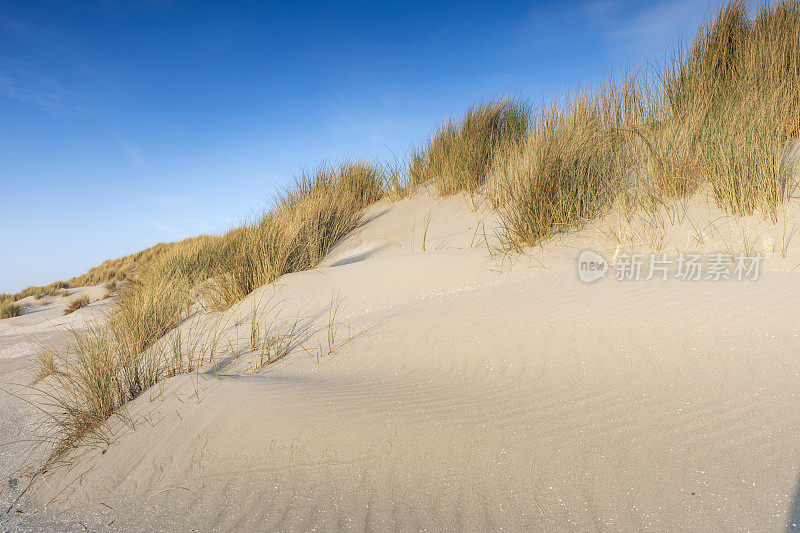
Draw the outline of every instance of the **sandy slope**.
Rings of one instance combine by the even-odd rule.
[[[102,301],[105,290],[104,286],[71,288],[67,297],[61,294],[54,296],[46,296],[38,300],[33,297],[22,298],[18,303],[24,307],[24,313],[20,316],[0,321],[0,359],[11,359],[34,354],[41,344],[50,344],[61,338],[64,331],[68,331],[72,328],[82,329],[86,322],[99,318],[106,303]],[[64,316],[64,312],[71,300],[85,295],[90,297],[91,306]]]
[[[106,290],[101,286],[70,289],[70,294],[66,299],[60,295],[37,300],[30,296],[20,301],[26,308],[25,313],[18,317],[0,320],[0,531],[85,530],[80,525],[33,505],[27,504],[9,516],[5,516],[4,512],[26,487],[42,455],[47,453],[47,446],[43,441],[47,435],[39,410],[34,406],[37,396],[35,391],[28,388],[35,376],[35,355],[42,345],[63,347],[70,337],[73,329],[80,330],[102,318],[105,309],[110,300],[101,300]],[[63,314],[71,299],[88,294],[92,303],[87,307],[65,316]]]
[[[800,283],[798,246],[785,243],[800,212],[794,203],[777,225],[725,218],[701,194],[683,207],[660,211],[658,228],[612,214],[579,233],[565,235],[525,256],[492,253],[498,219],[482,206],[472,213],[461,196],[439,200],[425,190],[410,200],[373,206],[360,229],[343,241],[317,270],[284,276],[275,284],[261,289],[224,314],[191,317],[182,327],[188,339],[224,322],[215,362],[202,373],[176,377],[130,406],[130,422],[112,421],[113,443],[104,449],[81,449],[69,466],[49,471],[32,489],[31,498],[69,516],[98,515],[113,528],[307,530],[313,528],[481,529],[530,528],[542,530],[680,528],[785,530],[800,514],[797,491],[800,468],[800,322],[797,317]],[[602,281],[586,285],[576,278],[576,257],[588,247],[611,258],[624,249],[739,251],[745,246],[766,254],[767,271],[756,281]],[[255,307],[259,324],[302,324],[302,348],[255,374],[249,346],[250,312]],[[330,327],[331,300],[339,307]]]

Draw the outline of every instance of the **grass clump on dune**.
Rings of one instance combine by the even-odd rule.
[[[411,181],[414,185],[431,182],[435,183],[439,194],[448,195],[461,191],[476,192],[481,187],[487,171],[494,157],[505,145],[519,140],[526,134],[529,118],[527,106],[519,102],[504,100],[470,107],[460,122],[448,122],[439,129],[424,148],[416,152],[413,156],[410,169]]]
[[[313,268],[339,239],[356,227],[363,209],[383,196],[385,192],[383,177],[377,169],[363,162],[329,167],[324,166],[312,173],[303,173],[296,180],[294,186],[279,196],[273,209],[264,215],[258,223],[236,229],[223,238],[223,274],[216,284],[216,293],[210,299],[216,307],[228,307],[262,285],[273,281],[284,274]]]
[[[133,276],[139,267],[153,260],[173,247],[178,243],[160,243],[151,247],[133,254],[119,258],[107,260],[82,275],[71,278],[68,282],[68,286],[74,287],[98,285],[103,283],[124,281]]]
[[[64,282],[60,281],[44,286],[30,286],[15,294],[8,294],[4,295],[4,299],[7,299],[17,301],[27,297],[33,297],[38,300],[44,296],[52,296],[56,295],[59,289],[60,289],[67,284]]]
[[[800,133],[800,9],[797,2],[782,2],[762,7],[751,21],[744,2],[734,1],[723,6],[704,26],[688,51],[680,51],[672,64],[662,71],[657,88],[627,77],[592,94],[575,98],[568,106],[553,104],[535,115],[529,134],[517,150],[497,153],[487,180],[487,191],[494,204],[499,207],[506,227],[506,242],[512,247],[537,243],[568,227],[578,227],[599,214],[615,199],[629,197],[632,187],[644,185],[651,201],[687,196],[706,183],[720,206],[733,215],[749,215],[758,208],[765,218],[776,221],[778,206],[789,199],[796,185],[782,161],[788,141]]]
[[[80,309],[89,305],[90,301],[88,294],[71,300],[68,306],[64,311],[64,315],[70,314]]]
[[[112,281],[105,284],[105,291],[103,297],[105,299],[112,297],[117,291],[119,287],[117,281]]]
[[[3,319],[15,317],[22,315],[24,310],[23,306],[15,302],[6,300],[0,304],[0,319]]]
[[[701,30],[689,50],[681,55],[664,76],[664,117],[687,133],[689,147],[684,152],[690,160],[686,166],[708,182],[719,204],[732,214],[748,215],[758,208],[767,219],[776,220],[777,207],[792,195],[794,183],[781,163],[787,141],[800,134],[800,4],[795,1],[762,5],[751,20],[747,6],[742,0],[726,3]]]
[[[506,154],[502,160],[495,162],[488,178],[487,188],[492,203],[500,208],[506,231],[506,242],[513,247],[536,243],[568,227],[577,226],[599,214],[625,185],[624,164],[619,150],[631,135],[623,130],[634,121],[635,114],[627,111],[631,106],[632,96],[608,90],[601,96],[584,96],[542,112],[534,118],[530,135],[514,150]]]
[[[59,290],[64,289],[64,294],[68,294],[68,288],[73,287],[91,286],[106,283],[122,282],[134,276],[138,268],[155,259],[179,243],[160,243],[139,252],[119,258],[107,260],[83,274],[72,278],[67,281],[58,281],[46,286],[34,286],[28,287],[17,293],[9,296],[16,300],[31,296],[38,298],[44,295],[55,296]]]

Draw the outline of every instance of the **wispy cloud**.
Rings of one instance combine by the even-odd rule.
[[[127,158],[132,162],[141,167],[145,166],[145,162],[143,157],[140,151],[137,146],[130,144],[123,147],[123,150]]]
[[[62,89],[56,81],[38,71],[30,64],[10,57],[0,56],[0,94],[15,100],[31,103],[52,109],[63,108]]]
[[[5,31],[23,35],[34,35],[32,34],[44,35],[45,33],[42,29],[35,26],[29,22],[6,14],[0,14],[0,25]]]
[[[72,235],[76,233],[74,228],[69,228],[64,226],[48,225],[41,229],[43,234],[55,236],[59,236]]]
[[[147,224],[153,229],[162,234],[167,235],[171,238],[173,238],[178,235],[178,231],[172,226],[167,224],[156,222],[152,222]]]
[[[0,29],[3,33],[5,45],[0,58],[0,96],[23,102],[34,104],[55,111],[90,112],[90,107],[84,97],[76,94],[67,88],[72,77],[86,77],[91,70],[83,59],[75,46],[46,27],[34,24],[29,21],[12,17],[6,14],[0,14]]]
[[[648,56],[662,53],[666,44],[677,45],[681,39],[691,38],[707,14],[719,5],[719,0],[710,0],[706,2],[694,0],[673,0],[630,2],[618,0],[599,0],[583,4],[584,16],[594,24],[604,28],[604,34],[611,44],[613,53],[634,53]]]

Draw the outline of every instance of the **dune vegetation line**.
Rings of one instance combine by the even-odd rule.
[[[514,98],[473,105],[460,120],[444,123],[405,163],[392,167],[364,162],[323,165],[314,172],[301,174],[260,219],[218,236],[202,236],[155,247],[126,258],[108,261],[68,285],[123,281],[105,324],[77,336],[70,350],[41,371],[54,381],[48,396],[54,400],[59,444],[53,458],[101,430],[111,415],[158,382],[177,372],[150,348],[198,307],[223,311],[259,287],[285,274],[315,267],[338,240],[356,227],[365,208],[381,198],[400,199],[421,184],[433,184],[441,195],[484,193],[504,221],[503,243],[512,251],[540,243],[560,231],[580,227],[617,203],[629,209],[652,208],[667,199],[686,197],[707,186],[720,206],[733,215],[760,214],[775,222],[780,205],[791,197],[795,183],[781,164],[785,147],[800,131],[800,1],[785,1],[759,7],[754,12],[741,0],[726,3],[701,29],[690,46],[678,50],[646,76],[626,75],[611,79],[598,88],[535,108],[523,100]],[[17,296],[6,296],[1,305],[12,305]],[[53,288],[28,288],[30,295]]]

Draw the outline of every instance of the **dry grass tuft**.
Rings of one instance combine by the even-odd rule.
[[[163,254],[177,245],[177,243],[160,243],[131,255],[105,261],[82,275],[70,279],[67,286],[75,287],[99,285],[103,283],[124,281],[134,276],[138,268]]]
[[[34,286],[28,287],[15,294],[4,294],[0,300],[8,300],[17,301],[27,297],[33,296],[35,299],[39,299],[45,296],[53,296],[57,294],[59,289],[66,284],[63,282],[56,282],[46,286]]]
[[[745,2],[736,0],[726,4],[701,30],[689,51],[681,55],[673,66],[666,70],[664,78],[664,116],[677,128],[682,129],[687,145],[685,166],[710,184],[719,205],[735,215],[748,215],[758,208],[766,219],[776,220],[778,206],[789,198],[796,186],[781,166],[782,153],[788,140],[800,134],[800,4],[795,1],[762,5],[752,20]]]
[[[89,295],[85,295],[71,300],[69,306],[65,309],[64,314],[65,315],[69,314],[76,311],[81,308],[88,306],[90,302]]]
[[[258,223],[236,229],[222,239],[222,274],[213,285],[215,292],[207,295],[212,308],[220,309],[229,307],[260,286],[273,281],[284,274],[313,268],[339,239],[356,227],[364,208],[381,198],[385,192],[382,173],[363,162],[332,167],[324,166],[313,173],[304,173],[297,178],[293,187],[279,195],[272,211],[264,215]]]
[[[33,385],[57,373],[55,362],[56,354],[53,348],[45,346],[40,346],[36,355],[36,372],[33,383]]]
[[[114,344],[109,342],[108,332],[103,328],[92,327],[86,334],[74,332],[73,355],[59,358],[60,372],[53,372],[55,365],[51,358],[41,358],[37,375],[53,377],[41,391],[57,414],[53,416],[59,431],[59,442],[50,459],[56,458],[79,442],[92,442],[105,440],[102,428],[107,420],[120,405],[119,399],[123,393],[121,384],[115,377],[122,371],[118,365],[125,359],[113,356]]]
[[[6,301],[0,304],[0,319],[10,318],[22,315],[24,310],[23,306],[15,302],[11,301]]]
[[[117,292],[118,288],[118,284],[116,281],[106,282],[105,291],[102,299],[106,299],[111,297]]]
[[[624,185],[624,166],[620,160],[620,148],[629,136],[623,131],[625,114],[617,112],[629,103],[624,97],[610,90],[601,96],[588,96],[576,98],[566,105],[553,107],[535,117],[529,137],[501,161],[496,161],[489,176],[487,188],[494,205],[499,207],[505,224],[507,244],[512,247],[537,243],[555,233],[574,226],[579,226],[599,213],[615,196]]]
[[[418,150],[413,156],[410,170],[411,184],[416,185],[429,182],[434,182],[440,194],[449,195],[460,191],[475,192],[483,185],[486,173],[495,155],[502,147],[521,140],[527,132],[529,119],[528,108],[522,103],[505,100],[472,106],[459,123],[448,122],[435,133],[425,148]]]
[[[566,105],[552,104],[536,115],[526,140],[510,150],[498,151],[490,169],[486,190],[494,204],[500,207],[506,227],[506,242],[511,248],[537,243],[560,231],[585,224],[618,198],[635,207],[689,195],[706,182],[722,208],[735,215],[748,215],[759,209],[766,219],[777,221],[778,207],[791,196],[797,185],[782,163],[787,142],[800,134],[800,3],[782,2],[763,6],[751,21],[746,4],[737,0],[727,4],[703,27],[688,51],[679,51],[676,59],[658,74],[659,86],[624,77],[594,94],[578,97]],[[646,198],[648,202],[629,202],[635,195]]]

